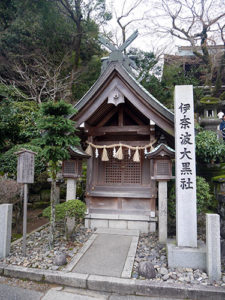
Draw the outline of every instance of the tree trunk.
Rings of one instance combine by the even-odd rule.
[[[51,186],[51,199],[50,197],[51,205],[51,212],[50,229],[50,234],[49,239],[51,249],[52,248],[54,244],[55,236],[55,207],[57,194],[56,187],[56,179],[52,179]]]

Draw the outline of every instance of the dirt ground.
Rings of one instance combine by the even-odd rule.
[[[27,233],[29,233],[41,226],[49,222],[50,221],[46,218],[42,216],[42,213],[43,209],[38,209],[32,210],[34,209],[28,209],[27,214]],[[14,234],[16,233],[16,229],[15,226],[12,230],[12,233]],[[20,225],[21,229],[21,234],[22,232],[22,222]]]

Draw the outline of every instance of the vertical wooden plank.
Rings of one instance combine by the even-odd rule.
[[[124,109],[123,105],[119,105],[118,121],[118,126],[123,126],[124,124],[124,119],[123,121],[124,114],[123,116],[124,110]]]

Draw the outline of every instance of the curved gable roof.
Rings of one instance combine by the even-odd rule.
[[[83,110],[95,96],[98,92],[104,85],[109,78],[113,78],[113,74],[117,73],[123,82],[139,95],[143,101],[164,118],[168,120],[168,122],[174,127],[174,114],[161,103],[142,86],[122,65],[117,62],[112,62],[105,71],[98,79],[94,84],[80,100],[76,103],[74,107],[78,112],[77,114]],[[75,114],[71,116],[71,118],[75,117],[76,118]]]

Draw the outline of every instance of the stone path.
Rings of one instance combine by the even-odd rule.
[[[28,289],[20,288],[21,287],[10,286],[6,284],[0,284],[0,300],[26,300],[30,299],[35,300],[40,300],[43,295],[44,297],[44,294],[40,292]]]
[[[139,233],[137,230],[98,229],[93,236],[87,243],[84,247],[86,251],[83,251],[82,255],[78,253],[78,259],[75,258],[74,262],[75,266],[73,267],[72,272],[86,274],[109,276],[113,277],[117,277],[130,278],[137,246]]]

